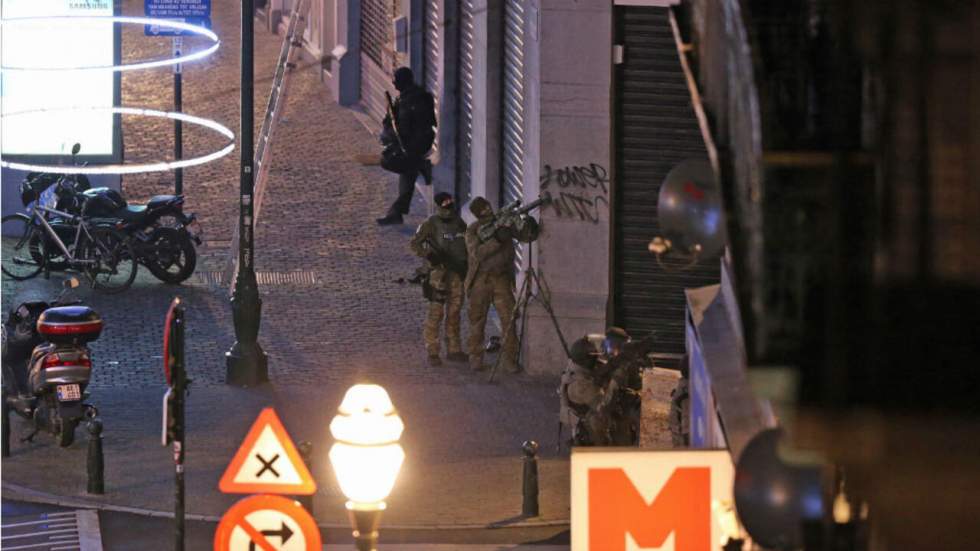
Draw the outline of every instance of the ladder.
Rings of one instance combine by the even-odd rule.
[[[289,77],[296,66],[296,58],[302,45],[301,37],[305,29],[307,0],[296,0],[292,10],[287,30],[285,34],[278,61],[263,123],[257,138],[254,161],[253,224],[257,224],[265,194],[271,160],[271,148],[275,131],[285,107],[288,89]],[[231,245],[222,280],[223,285],[233,285],[238,270],[239,225],[236,217]]]

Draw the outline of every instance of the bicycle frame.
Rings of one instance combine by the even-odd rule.
[[[51,225],[39,211],[43,213],[49,213],[63,217],[73,223],[77,222],[77,228],[73,247],[77,252],[83,233],[89,239],[94,241],[83,218],[72,214],[47,207],[35,205],[32,209],[31,216],[32,221],[36,219],[40,222],[48,236],[53,239],[70,264],[77,265],[95,264],[95,260],[78,259],[72,254]]]

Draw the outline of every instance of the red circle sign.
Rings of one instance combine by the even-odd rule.
[[[214,551],[321,551],[322,547],[319,529],[311,516],[298,502],[284,497],[271,495],[256,495],[241,500],[229,509],[222,518],[215,533],[214,544]]]

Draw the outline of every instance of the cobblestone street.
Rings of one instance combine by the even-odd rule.
[[[187,360],[192,386],[188,407],[188,473],[189,513],[218,516],[234,498],[217,494],[217,480],[258,410],[275,404],[295,440],[312,440],[315,450],[318,521],[345,524],[341,497],[327,465],[327,425],[348,385],[367,380],[386,386],[405,420],[408,459],[386,522],[408,526],[448,524],[482,526],[520,514],[520,443],[532,438],[542,442],[542,520],[567,521],[567,459],[554,458],[558,404],[555,381],[508,375],[492,386],[462,363],[428,368],[420,336],[424,305],[419,287],[395,282],[411,276],[419,261],[408,251],[407,240],[427,211],[419,194],[403,228],[379,228],[374,222],[395,196],[396,176],[355,160],[356,155],[379,151],[377,141],[351,111],[336,105],[318,76],[319,66],[303,62],[293,74],[284,120],[277,132],[267,190],[256,229],[256,263],[263,303],[259,341],[268,354],[271,384],[253,390],[225,387],[225,353],[235,341],[227,288],[217,284],[217,272],[224,267],[237,214],[239,150],[216,162],[184,170],[185,210],[197,213],[205,234],[195,276],[181,287],[162,285],[143,270],[131,290],[110,297],[82,288],[75,295],[101,313],[107,326],[92,348],[95,367],[91,390],[106,422],[106,496],[84,496],[84,438],[64,452],[46,438],[32,445],[14,443],[13,456],[3,462],[4,496],[33,491],[102,503],[156,510],[172,509],[172,468],[169,452],[158,445],[163,390],[161,343],[165,310],[174,296],[181,296],[187,308]],[[184,112],[215,119],[238,133],[239,7],[231,0],[213,0],[213,26],[223,45],[213,58],[184,68]],[[127,163],[173,155],[172,126],[151,121],[123,119]],[[165,109],[172,107],[171,77],[167,69],[123,75],[123,105]],[[282,37],[256,26],[256,126],[261,122]],[[49,298],[58,293],[61,275],[17,284],[3,280],[3,312],[26,297]],[[135,204],[159,193],[173,193],[171,173],[124,177],[123,194]],[[127,60],[169,55],[169,39],[145,38],[140,27],[123,31]],[[205,132],[185,126],[184,156],[206,154],[217,146]],[[125,14],[142,14],[142,2],[127,1]],[[184,39],[190,49],[201,44]]]

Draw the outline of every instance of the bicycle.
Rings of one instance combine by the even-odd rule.
[[[58,265],[78,270],[90,280],[94,288],[108,294],[121,292],[129,288],[135,279],[138,267],[136,256],[125,234],[115,229],[110,220],[101,222],[85,216],[86,209],[84,205],[79,216],[56,209],[58,193],[66,182],[63,175],[55,184],[39,194],[25,182],[21,187],[22,202],[30,206],[29,214],[19,213],[2,217],[2,257],[0,263],[3,274],[15,280],[25,280],[35,277],[43,271],[50,272],[50,265],[56,257]],[[62,236],[73,240],[70,246],[63,241]]]

